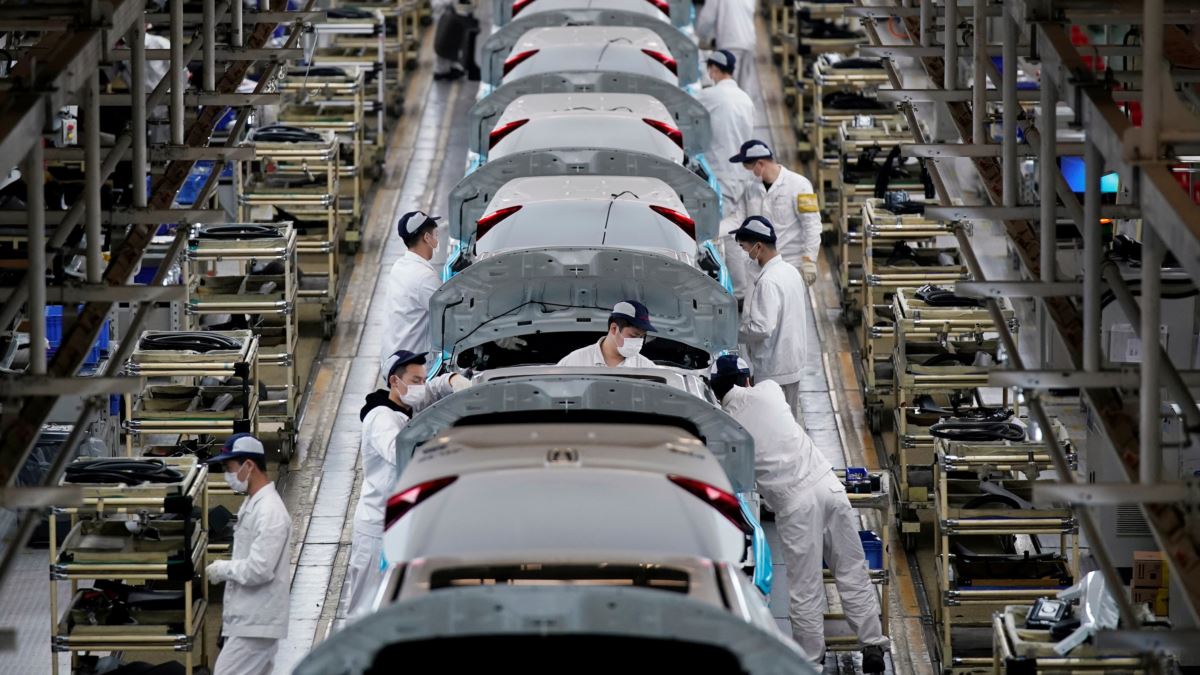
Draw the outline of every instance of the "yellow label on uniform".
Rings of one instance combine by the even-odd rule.
[[[817,195],[813,193],[797,194],[797,209],[799,213],[817,213],[819,210]]]

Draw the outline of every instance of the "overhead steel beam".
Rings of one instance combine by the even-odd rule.
[[[116,394],[138,394],[145,388],[145,378],[135,377],[68,377],[18,376],[9,378],[0,378],[0,398],[43,396],[90,396]]]
[[[958,295],[969,297],[1012,298],[1076,297],[1083,292],[1083,284],[1076,282],[1059,282],[1049,283],[1038,281],[971,281],[955,281],[954,292]]]
[[[1196,504],[1200,498],[1200,486],[1192,482],[1168,483],[1151,486],[1128,483],[1091,483],[1071,485],[1038,481],[1033,484],[1033,502],[1046,505],[1059,504],[1067,504],[1088,506],[1134,504],[1160,504],[1179,503]]]
[[[200,224],[222,222],[228,220],[228,216],[224,211],[215,209],[143,209],[119,208],[100,212],[101,224],[112,225],[147,224],[159,225],[164,223],[181,224]],[[21,211],[0,210],[0,225],[25,225],[29,218]],[[47,211],[45,215],[45,223],[50,226],[56,226],[67,220],[70,212],[60,211]]]

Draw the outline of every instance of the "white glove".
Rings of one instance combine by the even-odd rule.
[[[211,563],[206,567],[206,572],[209,583],[221,583],[227,580],[226,572],[231,561],[219,560]]]
[[[801,271],[806,285],[811,286],[814,284],[817,278],[817,264],[812,260],[806,257],[801,260]]]
[[[473,383],[471,379],[455,373],[450,379],[450,384],[453,391],[458,392],[465,390],[471,387]]]
[[[518,337],[508,337],[495,341],[495,343],[499,348],[511,351],[518,351],[527,346],[528,342],[523,339]]]

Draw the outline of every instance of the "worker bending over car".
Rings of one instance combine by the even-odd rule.
[[[374,596],[382,580],[381,551],[386,505],[398,478],[396,450],[397,436],[415,414],[455,391],[469,388],[471,380],[457,374],[442,375],[427,382],[426,354],[400,350],[391,355],[386,363],[388,390],[381,389],[367,395],[365,404],[360,411],[362,426],[360,445],[363,475],[359,499],[354,516],[351,554],[346,579],[347,615],[353,617],[370,611]]]
[[[735,240],[752,263],[755,276],[741,315],[739,342],[743,347],[760,380],[771,380],[780,386],[793,416],[799,421],[802,417],[799,408],[799,392],[801,376],[808,369],[806,335],[807,293],[799,272],[785,262],[778,251],[776,231],[772,222],[761,216],[750,216],[734,233]]]
[[[220,454],[210,459],[209,463],[223,465],[225,481],[235,493],[247,495],[238,511],[230,560],[216,560],[206,567],[208,583],[225,583],[221,634],[225,639],[214,667],[214,675],[269,675],[272,671],[279,641],[287,636],[290,603],[289,544],[292,522],[281,497],[266,472],[266,458],[262,443],[252,435],[241,432],[227,440]]]
[[[575,350],[560,360],[557,365],[562,366],[580,366],[649,368],[656,367],[655,363],[641,354],[647,332],[657,332],[650,320],[648,309],[641,303],[635,300],[624,300],[615,304],[609,317],[607,327],[608,333],[594,344]]]
[[[775,522],[782,544],[789,594],[789,616],[794,639],[811,660],[822,663],[825,655],[824,616],[826,608],[823,562],[829,564],[847,621],[864,647],[862,669],[866,674],[885,671],[884,652],[890,641],[882,633],[879,601],[872,585],[860,537],[858,519],[842,484],[829,463],[798,423],[786,413],[787,403],[778,384],[769,380],[754,383],[749,365],[733,354],[719,357],[710,372],[710,386],[725,410],[750,433],[754,441],[757,488],[767,506],[775,513]]]

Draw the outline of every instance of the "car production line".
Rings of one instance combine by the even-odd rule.
[[[281,647],[275,673],[286,673],[312,647],[341,626],[347,611],[340,592],[349,551],[351,514],[358,495],[353,488],[358,455],[359,412],[364,394],[378,388],[378,347],[383,328],[379,313],[369,310],[370,301],[381,301],[384,276],[372,277],[372,271],[386,270],[403,251],[403,245],[394,235],[391,214],[422,208],[436,214],[448,200],[450,190],[461,178],[467,155],[466,113],[475,99],[475,84],[457,82],[451,85],[430,85],[427,95],[412,98],[423,102],[416,130],[410,129],[412,154],[401,176],[395,175],[377,198],[365,231],[366,243],[352,274],[342,315],[353,317],[335,334],[316,380],[305,425],[318,435],[309,448],[309,460],[289,493],[299,501],[292,507],[309,514],[293,558],[297,563],[292,599],[293,629]],[[838,469],[850,462],[875,468],[870,435],[866,430],[844,327],[831,317],[838,303],[834,289],[819,284],[814,293],[818,322],[810,327],[810,344],[815,344],[819,333],[824,350],[824,371],[801,382],[809,433]],[[786,585],[778,582],[785,573],[772,523],[763,524],[769,540],[773,540],[775,575],[771,609],[781,628],[788,633]],[[915,596],[908,588],[908,610],[895,615],[890,632],[903,631],[910,649],[924,643]],[[782,121],[770,124],[767,111],[761,111],[755,135],[769,139],[790,131]],[[440,248],[432,261],[439,269],[446,259],[447,227],[442,226],[438,234]],[[765,88],[771,96],[772,117],[783,120],[777,87]],[[929,665],[918,649],[911,657],[918,673]],[[402,130],[391,142],[407,146]],[[834,658],[826,664],[826,672],[838,672]],[[320,459],[320,435],[329,435]],[[830,388],[830,381],[845,382],[844,389]],[[910,654],[896,658],[899,671],[909,670],[899,666]]]
[[[378,354],[384,329],[382,313],[370,308],[382,301],[387,269],[405,250],[395,233],[395,214],[417,209],[442,216],[453,186],[462,178],[468,155],[468,111],[476,100],[478,84],[461,81],[448,84],[433,84],[428,63],[423,62],[409,84],[409,109],[389,139],[385,175],[369,204],[363,228],[363,244],[350,268],[335,334],[325,345],[307,386],[297,452],[290,471],[279,479],[280,491],[293,518],[291,604],[288,637],[281,642],[274,673],[287,674],[316,645],[342,626],[347,611],[341,593],[349,554],[353,508],[358,495],[360,409],[366,394],[380,387]],[[826,272],[812,294],[816,321],[809,324],[809,344],[822,344],[824,369],[800,382],[808,432],[836,468],[852,465],[877,468],[871,435],[867,432],[845,329],[836,319],[838,297]],[[893,547],[895,582],[888,588],[894,608],[889,633],[897,637],[897,652],[889,662],[896,672],[929,672],[918,608],[900,547]],[[783,148],[794,147],[779,89],[765,45],[758,53],[769,110],[760,110],[755,135]],[[30,634],[39,634],[46,611],[46,594],[40,584],[10,584],[1,598],[7,625],[29,626]],[[788,634],[786,573],[772,522],[763,525],[775,554],[771,611],[784,634]],[[4,660],[19,672],[41,672],[46,658],[39,640],[30,639],[16,660]],[[26,555],[18,572],[35,579],[44,574],[44,555],[34,552]],[[432,262],[439,268],[446,262],[450,237],[444,224],[438,234],[440,246]],[[836,658],[827,659],[826,672],[848,672]],[[214,628],[220,623],[218,613],[209,615]],[[485,22],[488,2],[480,4]],[[212,642],[219,631],[209,630]],[[848,651],[841,658],[855,658]]]

